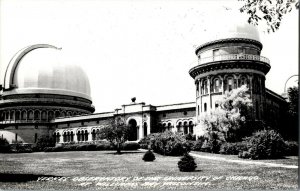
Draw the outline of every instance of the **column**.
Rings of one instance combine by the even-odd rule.
[[[211,76],[207,76],[207,83],[208,89],[209,103],[207,103],[207,112],[210,112],[212,107],[212,103],[210,102],[212,102],[211,93]]]

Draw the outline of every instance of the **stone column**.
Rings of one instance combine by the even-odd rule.
[[[207,103],[207,112],[210,112],[212,107],[212,103],[210,102],[212,102],[211,93],[211,76],[207,76],[207,85],[208,89],[209,103]]]

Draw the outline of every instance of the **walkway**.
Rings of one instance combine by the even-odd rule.
[[[271,167],[280,167],[285,168],[296,169],[299,167],[295,165],[289,165],[281,164],[271,163],[255,161],[249,161],[245,159],[236,160],[232,159],[227,159],[223,157],[217,156],[204,156],[190,152],[189,154],[192,156],[197,157],[195,158],[200,158],[212,160],[216,160],[228,162],[239,163],[243,164],[247,164],[252,165],[250,164],[259,165],[263,165]]]

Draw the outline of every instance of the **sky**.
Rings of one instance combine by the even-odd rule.
[[[214,31],[222,32],[221,22],[231,24],[231,19],[225,20],[228,10],[237,10],[242,4],[237,0],[221,0],[211,1],[189,0],[185,1],[181,0],[145,0],[141,1],[135,0],[50,0],[0,0],[0,51],[1,81],[3,77],[3,72],[9,61],[16,52],[24,47],[34,44],[51,44],[62,48],[65,56],[69,61],[80,65],[85,71],[89,78],[93,103],[96,108],[96,112],[112,111],[124,104],[130,103],[132,97],[136,97],[136,102],[143,102],[154,105],[162,105],[195,101],[195,88],[194,81],[188,74],[189,69],[197,64],[197,59],[195,52],[195,48],[205,41],[207,36]],[[259,26],[260,37],[263,47],[261,55],[270,59],[271,69],[266,78],[266,87],[279,94],[283,93],[285,83],[290,76],[298,74],[298,54],[299,40],[298,11],[294,11],[285,16],[279,30],[274,33],[266,34],[264,25]],[[288,81],[287,86],[292,86],[298,82],[296,77]],[[246,22],[248,16],[239,12],[237,17]]]

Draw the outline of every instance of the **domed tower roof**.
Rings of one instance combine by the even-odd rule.
[[[70,63],[62,57],[62,50],[54,46],[45,44],[38,44],[36,45],[28,46],[19,51],[11,60],[5,72],[4,85],[5,95],[14,94],[24,94],[33,93],[66,95],[84,98],[91,101],[89,80],[87,76],[80,66],[73,63]]]
[[[199,43],[201,45],[196,48],[196,54],[202,47],[213,44],[216,42],[228,41],[239,40],[245,40],[253,42],[255,44],[262,49],[262,46],[259,34],[257,27],[252,24],[249,24],[244,16],[236,11],[230,10],[232,11],[226,11],[226,13],[220,17],[213,21],[210,22],[212,22],[207,28],[205,33],[201,39]]]

